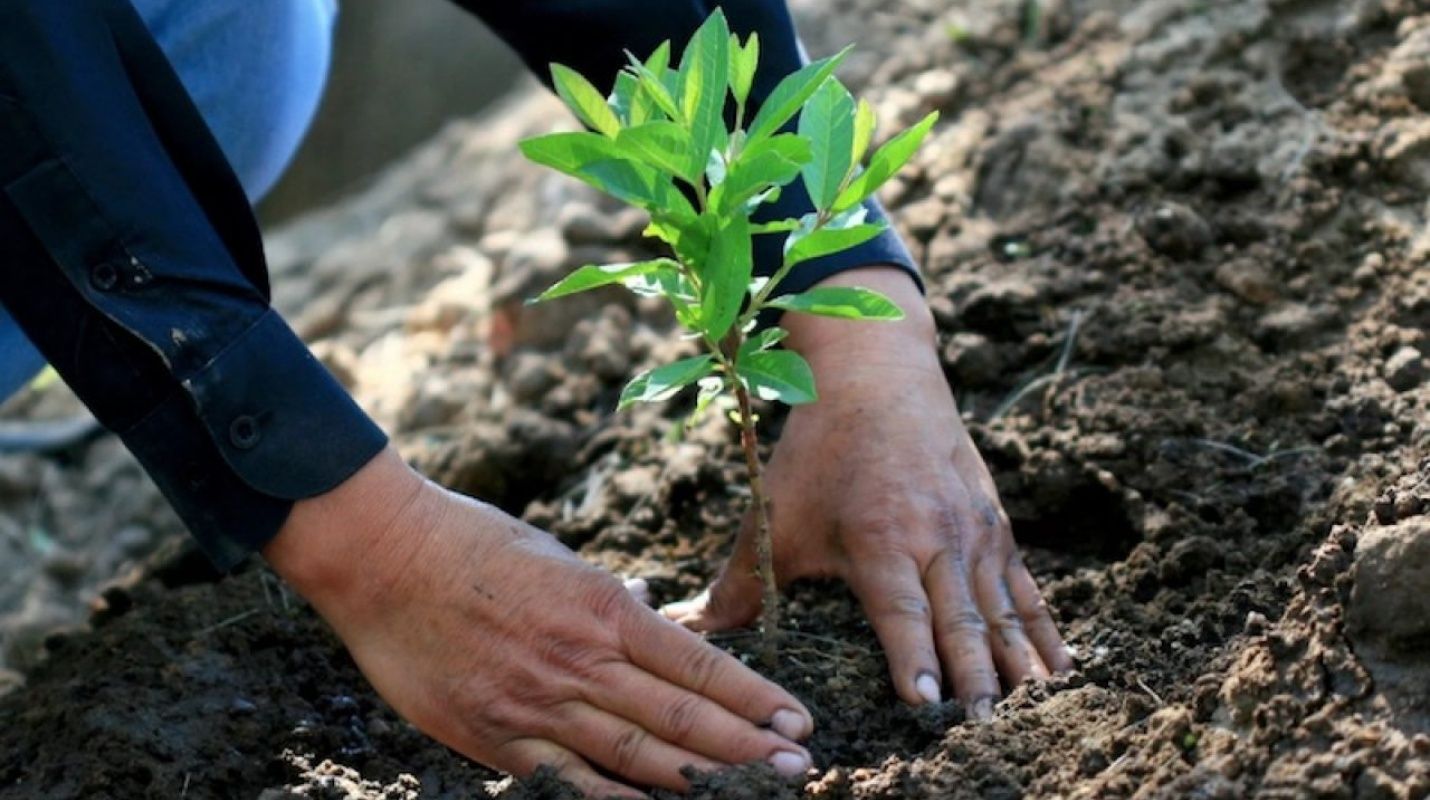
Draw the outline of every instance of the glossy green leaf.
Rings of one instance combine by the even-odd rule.
[[[579,73],[560,64],[551,64],[553,83],[557,93],[567,105],[585,125],[608,137],[614,137],[620,129],[620,123],[615,113],[607,103],[604,95]]]
[[[847,188],[839,195],[834,204],[834,210],[842,211],[850,208],[866,199],[904,166],[918,149],[938,118],[938,112],[932,112],[915,125],[892,138],[874,153],[867,168],[849,183]]]
[[[803,167],[802,174],[811,199],[817,209],[828,209],[834,202],[850,169],[855,135],[855,104],[852,97],[839,81],[831,76],[824,81],[809,99],[800,113],[798,131],[811,145],[811,159]]]
[[[796,231],[786,243],[785,264],[796,264],[818,257],[843,251],[871,240],[885,229],[886,225],[874,223],[863,223],[845,228],[824,227],[802,236]]]
[[[802,293],[777,297],[766,303],[771,307],[814,315],[854,320],[898,320],[904,317],[902,309],[888,297],[872,290],[856,287],[836,286],[814,287]]]
[[[671,175],[693,182],[698,179],[703,162],[695,157],[695,148],[688,132],[679,124],[665,120],[658,120],[621,130],[616,138],[617,145],[644,163]]]
[[[817,401],[814,378],[811,368],[804,358],[791,350],[773,350],[752,354],[736,363],[737,376],[750,392],[761,399],[782,402],[792,406]]]
[[[749,137],[751,141],[773,135],[793,117],[810,97],[835,70],[847,54],[850,48],[846,48],[835,55],[813,62],[786,76],[764,101],[749,129]]]
[[[637,402],[658,402],[672,397],[683,388],[713,373],[717,364],[711,355],[703,355],[676,362],[643,372],[635,377],[623,390],[618,405],[618,410],[622,410]]]
[[[741,215],[729,220],[712,235],[707,258],[698,266],[701,286],[701,331],[715,341],[723,338],[739,315],[752,274],[752,244],[749,220]]]
[[[730,77],[729,81],[732,93],[737,103],[743,104],[747,101],[756,72],[760,50],[758,34],[752,32],[744,45],[739,45],[737,36],[732,36],[731,40]]]
[[[529,138],[521,141],[519,147],[524,155],[535,163],[552,168],[569,175],[576,176],[582,169],[597,162],[622,158],[622,152],[613,141],[599,134],[584,131],[580,132],[561,132]]]
[[[694,328],[699,324],[698,298],[694,288],[684,274],[674,270],[661,270],[650,273],[635,275],[622,280],[623,285],[634,294],[645,297],[662,298],[670,302],[675,312],[677,320],[683,327]]]
[[[528,304],[545,301],[614,284],[622,284],[634,277],[643,276],[662,271],[674,273],[679,266],[671,259],[662,258],[641,262],[598,265],[586,265],[576,270],[538,296],[527,301]]]
[[[851,156],[851,165],[859,165],[862,161],[872,140],[877,121],[873,108],[866,100],[861,98],[858,103],[855,119],[853,146]]]
[[[711,205],[721,214],[728,214],[736,210],[748,200],[771,186],[784,186],[798,176],[802,165],[810,159],[810,144],[804,137],[794,134],[781,134],[753,144],[737,159],[719,190],[711,194]]]
[[[751,230],[754,235],[793,232],[800,227],[800,220],[791,218],[753,224]]]
[[[627,69],[636,76],[642,94],[670,119],[678,121],[682,120],[683,116],[666,81],[670,51],[669,42],[663,42],[652,54],[647,61],[642,62],[627,51],[629,62]]]
[[[730,72],[730,34],[724,13],[717,8],[697,30],[684,51],[678,75],[678,97],[702,169],[713,149],[723,149],[728,137],[723,116]]]
[[[775,326],[761,331],[742,342],[738,350],[737,363],[756,353],[762,352],[774,347],[784,340],[788,335],[788,330]]]

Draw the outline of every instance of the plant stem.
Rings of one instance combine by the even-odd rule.
[[[739,407],[741,443],[745,455],[756,521],[756,548],[758,561],[757,570],[763,585],[762,621],[763,637],[761,657],[767,669],[776,668],[780,636],[780,621],[779,592],[774,572],[772,539],[768,502],[764,490],[754,420],[748,391],[742,383],[735,381],[735,393]]]

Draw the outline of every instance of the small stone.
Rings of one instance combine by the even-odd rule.
[[[1424,590],[1430,583],[1430,518],[1417,517],[1392,525],[1371,527],[1357,543],[1351,575],[1353,583],[1348,611],[1348,627],[1353,636],[1394,645],[1419,641],[1430,635],[1430,594]]]
[[[239,697],[233,699],[229,705],[228,712],[230,716],[237,718],[251,716],[257,712],[257,706],[251,701],[245,698]]]
[[[1402,392],[1414,389],[1425,380],[1427,371],[1425,361],[1420,352],[1415,347],[1405,346],[1399,349],[1385,362],[1384,369],[1387,382],[1396,390]]]
[[[937,68],[920,73],[913,81],[913,91],[930,107],[935,108],[945,106],[953,100],[959,90],[959,79],[950,69]]]
[[[1218,267],[1215,273],[1217,283],[1234,294],[1243,301],[1257,305],[1266,305],[1276,300],[1278,295],[1275,282],[1268,270],[1254,260],[1242,258],[1225,262]]]
[[[1184,260],[1196,257],[1212,242],[1212,232],[1210,227],[1198,213],[1189,207],[1175,202],[1165,202],[1139,215],[1136,221],[1137,228],[1150,247],[1158,252],[1178,260]]]
[[[961,332],[951,336],[943,350],[943,358],[954,384],[959,387],[975,387],[993,384],[1003,375],[1006,366],[995,345],[985,335],[969,332]]]
[[[553,368],[551,357],[531,352],[522,352],[514,355],[508,368],[507,384],[516,402],[524,405],[534,403],[540,399],[556,384],[558,377]]]

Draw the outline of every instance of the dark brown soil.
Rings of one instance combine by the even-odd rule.
[[[954,705],[915,713],[895,700],[875,638],[842,586],[796,586],[787,615],[794,630],[777,678],[816,713],[815,771],[801,787],[754,767],[698,779],[696,798],[1423,798],[1430,794],[1430,235],[1430,4],[1408,0],[1265,0],[886,3],[842,0],[808,24],[812,51],[857,39],[864,50],[849,71],[891,126],[940,107],[946,122],[887,199],[924,262],[948,374],[1033,567],[1080,658],[1077,675],[1012,691],[989,724],[968,723]],[[680,348],[654,310],[613,296],[525,313],[516,301],[572,264],[638,251],[639,220],[511,158],[513,140],[556,119],[547,100],[523,96],[488,121],[458,125],[363,196],[273,237],[280,301],[416,464],[446,485],[501,503],[612,570],[648,577],[659,602],[693,594],[713,573],[743,507],[738,450],[719,418],[675,437],[683,407],[609,414],[624,377]],[[511,784],[427,741],[378,701],[317,616],[258,565],[217,583],[191,555],[166,550],[105,596],[91,630],[60,632],[25,653],[23,686],[0,697],[0,798],[268,797],[275,798],[570,797],[549,775]],[[754,642],[738,632],[714,640],[744,656]],[[65,475],[98,468],[81,457]]]

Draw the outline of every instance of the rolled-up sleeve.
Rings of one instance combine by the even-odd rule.
[[[454,0],[485,20],[515,51],[541,80],[550,85],[550,63],[559,63],[579,71],[608,92],[627,60],[626,51],[643,57],[666,40],[678,49],[717,7],[723,10],[733,31],[743,36],[758,32],[762,56],[751,94],[751,116],[781,80],[806,62],[786,0],[666,0],[657,4],[641,0],[527,0],[523,2],[492,2],[488,0]],[[886,265],[904,270],[922,290],[922,279],[911,253],[894,230],[890,230],[852,249],[799,264],[781,285],[782,293],[800,292],[835,274],[859,267]],[[760,208],[759,221],[799,217],[815,209],[801,181],[787,187],[777,201]],[[780,267],[786,233],[757,236],[754,257],[756,274],[770,276]],[[864,203],[871,221],[886,221],[885,211],[875,198]]]
[[[345,480],[382,449],[387,439],[271,308],[261,239],[243,190],[166,60],[126,0],[54,3],[0,0],[0,211],[0,301],[101,422],[122,436],[217,566],[228,569],[277,533],[294,501],[322,493]]]

